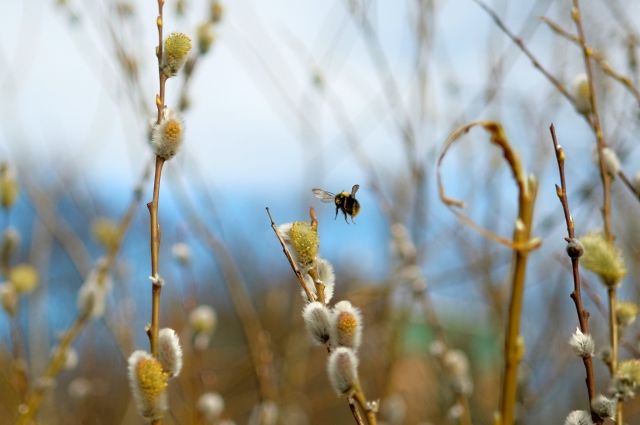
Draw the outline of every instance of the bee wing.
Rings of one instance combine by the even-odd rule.
[[[355,197],[356,192],[359,190],[359,184],[354,184],[356,185],[353,185],[351,193],[351,196]]]
[[[335,197],[336,196],[332,193],[318,188],[313,188],[312,191],[316,197],[322,201],[323,202],[333,202]]]

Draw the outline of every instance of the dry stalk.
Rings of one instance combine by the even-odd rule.
[[[559,172],[560,182],[560,186],[556,185],[556,192],[563,209],[567,230],[567,243],[571,243],[575,241],[574,221],[570,213],[564,169],[565,155],[564,151],[557,141],[554,125],[552,123],[550,130]],[[579,268],[579,255],[566,251],[571,259],[574,288],[570,296],[575,305],[576,311],[581,332],[585,334],[590,334],[588,319],[590,314],[583,306],[581,294],[581,278]],[[586,375],[585,379],[587,390],[589,407],[596,394],[596,386],[593,367],[592,357],[582,357]],[[596,425],[602,424],[602,419],[597,416],[592,414],[592,419]]]
[[[528,253],[541,245],[540,238],[532,238],[531,234],[534,205],[537,191],[537,180],[532,176],[527,176],[518,155],[512,148],[501,125],[495,122],[479,121],[462,126],[452,132],[446,140],[438,157],[436,172],[440,199],[464,223],[491,240],[504,244],[512,249],[511,296],[508,312],[504,350],[504,370],[498,423],[502,425],[510,425],[514,424],[517,389],[517,370],[524,353],[524,343],[520,331],[520,327]],[[504,158],[512,172],[518,191],[518,213],[514,227],[512,241],[503,238],[473,222],[470,218],[455,209],[463,207],[464,203],[460,200],[451,198],[446,195],[441,176],[441,164],[449,149],[459,138],[476,126],[481,127],[492,135],[490,141],[501,149]]]

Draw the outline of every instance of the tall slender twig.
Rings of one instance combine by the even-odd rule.
[[[579,42],[582,48],[585,66],[589,87],[589,99],[591,107],[590,120],[596,138],[598,154],[598,160],[603,189],[603,198],[602,213],[605,237],[610,242],[614,240],[611,228],[610,207],[610,177],[607,170],[602,151],[606,147],[606,143],[601,125],[600,115],[599,114],[591,61],[593,54],[588,45],[586,40],[582,22],[579,0],[572,0],[573,6],[571,13],[577,29]]]
[[[608,172],[603,153],[606,144],[599,114],[591,61],[593,55],[587,44],[583,26],[579,0],[572,0],[572,5],[571,15],[576,27],[580,44],[582,48],[585,67],[589,88],[589,97],[591,108],[589,116],[592,128],[596,137],[599,168],[603,191],[602,217],[605,237],[609,242],[613,242],[615,238],[611,228],[611,201],[610,190],[611,178]],[[608,288],[609,308],[609,326],[611,350],[611,357],[609,363],[610,374],[614,375],[617,369],[618,349],[618,332],[615,312],[617,301],[616,288]],[[618,400],[616,414],[616,421],[618,425],[623,425],[623,403]]]
[[[550,130],[559,172],[560,182],[560,186],[556,185],[556,193],[559,199],[563,209],[568,235],[565,239],[569,245],[568,246],[567,253],[571,259],[574,288],[570,296],[575,305],[576,311],[581,332],[585,334],[590,334],[588,321],[589,317],[589,313],[584,307],[581,295],[581,278],[579,268],[579,259],[581,252],[571,246],[576,243],[575,237],[574,222],[570,212],[566,186],[564,167],[565,153],[561,146],[558,144],[554,126],[552,123]],[[596,393],[596,386],[593,367],[592,357],[582,357],[586,375],[585,379],[586,383],[589,405],[589,407]],[[602,424],[603,420],[596,415],[592,415],[592,420],[597,424]]]
[[[152,296],[152,304],[151,323],[147,332],[150,342],[151,355],[157,356],[157,343],[159,328],[160,294],[161,296],[162,281],[159,275],[159,262],[160,230],[158,220],[158,208],[161,179],[161,175],[165,159],[156,155],[154,178],[153,195],[152,199],[147,205],[150,216],[150,242],[151,264]],[[159,84],[159,92],[156,96],[157,116],[156,124],[160,124],[164,108],[166,77],[162,69],[163,41],[163,12],[164,0],[158,0],[158,15],[156,21],[158,33],[158,45],[156,48],[156,54],[158,62]]]

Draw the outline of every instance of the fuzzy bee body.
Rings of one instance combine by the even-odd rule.
[[[344,191],[336,194],[317,188],[311,189],[315,196],[323,202],[333,202],[336,208],[335,213],[335,217],[336,219],[339,211],[343,213],[345,220],[348,224],[347,216],[351,217],[352,223],[355,216],[359,213],[360,205],[358,201],[355,197],[355,195],[359,188],[358,184],[352,186],[351,193]]]

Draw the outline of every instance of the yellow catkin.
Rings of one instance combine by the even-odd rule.
[[[9,274],[9,280],[18,293],[31,293],[37,286],[39,278],[38,271],[32,265],[26,264],[19,264],[12,268]]]
[[[319,250],[319,240],[317,230],[308,223],[299,221],[293,223],[290,232],[290,240],[298,259],[303,266],[308,266],[314,263]]]
[[[18,192],[18,186],[17,181],[13,172],[7,164],[0,164],[0,205],[4,208],[10,208],[15,202],[17,198]]]
[[[118,237],[118,225],[109,219],[104,217],[98,217],[92,224],[92,233],[95,240],[107,251],[116,245]]]
[[[638,305],[632,302],[618,302],[616,306],[616,319],[619,325],[626,326],[632,324],[635,320],[638,314]]]
[[[640,383],[640,360],[636,359],[622,361],[619,365],[615,375],[619,379],[624,379],[636,386]]]
[[[164,48],[162,66],[163,73],[168,77],[176,75],[179,70],[184,64],[191,49],[192,45],[190,37],[182,33],[172,33],[165,41]]]
[[[584,248],[584,253],[581,259],[581,264],[587,269],[598,275],[604,285],[610,288],[616,287],[626,275],[627,271],[621,251],[611,243],[607,241],[602,233],[590,233],[579,239]]]
[[[139,388],[142,396],[145,400],[151,402],[157,398],[164,391],[167,386],[168,375],[163,369],[159,361],[154,358],[148,358],[144,359],[141,359],[137,365],[136,372],[139,384]]]
[[[347,337],[352,338],[355,334],[358,324],[357,318],[352,314],[348,312],[341,312],[339,315],[336,326],[337,326],[339,332]]]

